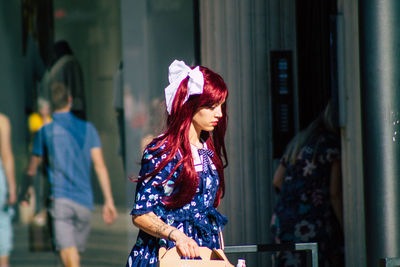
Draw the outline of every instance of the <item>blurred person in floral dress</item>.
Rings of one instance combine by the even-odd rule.
[[[334,122],[331,104],[328,104],[323,113],[318,116],[306,129],[298,133],[289,144],[274,175],[273,185],[281,192],[271,220],[271,229],[275,243],[293,243],[318,242],[319,266],[344,266],[343,233],[341,175],[340,152],[340,141],[337,127]],[[299,252],[282,251],[277,253],[273,256],[274,266],[306,266],[306,254]]]

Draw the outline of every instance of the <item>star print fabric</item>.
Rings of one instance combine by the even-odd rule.
[[[227,218],[219,213],[212,205],[213,205],[219,184],[219,179],[217,171],[210,158],[212,156],[211,151],[205,148],[204,151],[198,151],[192,147],[192,153],[194,160],[195,169],[199,176],[199,186],[192,201],[181,208],[177,209],[170,209],[163,204],[162,198],[173,193],[174,187],[174,183],[182,169],[181,166],[177,169],[170,180],[165,181],[181,157],[179,153],[175,156],[173,160],[168,164],[155,176],[138,183],[136,191],[135,202],[131,215],[139,215],[151,212],[155,213],[164,222],[177,228],[196,241],[201,246],[205,246],[209,248],[220,248],[218,234],[227,222]],[[131,252],[126,265],[128,267],[135,266],[157,266],[158,258],[158,251],[161,246],[168,248],[174,247],[175,243],[169,240],[156,238],[140,230],[135,244]],[[139,177],[152,172],[167,155],[157,155],[160,150],[152,151],[145,149],[143,157],[142,166]]]
[[[274,213],[271,222],[271,229],[275,243],[296,242],[318,242],[318,250],[320,262],[320,266],[337,266],[332,264],[334,257],[343,257],[343,235],[338,221],[333,211],[330,201],[329,187],[330,183],[331,165],[333,161],[340,159],[340,143],[339,138],[332,134],[325,132],[324,133],[309,140],[306,143],[301,149],[294,165],[285,161],[283,155],[281,162],[286,168],[286,174]],[[305,259],[304,254],[288,252],[280,252],[275,255],[275,266],[305,266]]]

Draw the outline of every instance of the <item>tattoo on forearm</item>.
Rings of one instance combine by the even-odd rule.
[[[149,216],[148,216],[151,222],[150,228],[159,238],[163,238],[162,233],[169,228],[169,225],[166,224],[161,221],[160,220],[157,216],[153,214],[149,214]]]

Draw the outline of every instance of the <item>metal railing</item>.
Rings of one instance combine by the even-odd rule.
[[[224,251],[226,254],[241,253],[254,253],[260,252],[283,251],[307,251],[307,266],[312,267],[318,267],[318,243],[286,243],[284,244],[269,244],[249,245],[229,246],[225,246]],[[391,266],[393,265],[388,265]]]
[[[383,258],[381,259],[380,259],[379,263],[379,267],[396,267],[400,266],[400,258]]]

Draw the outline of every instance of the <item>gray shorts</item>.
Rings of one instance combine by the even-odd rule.
[[[56,250],[72,247],[77,247],[80,252],[84,251],[89,234],[91,225],[91,210],[66,198],[57,198],[52,201],[49,211],[52,219],[53,235],[54,243]]]

